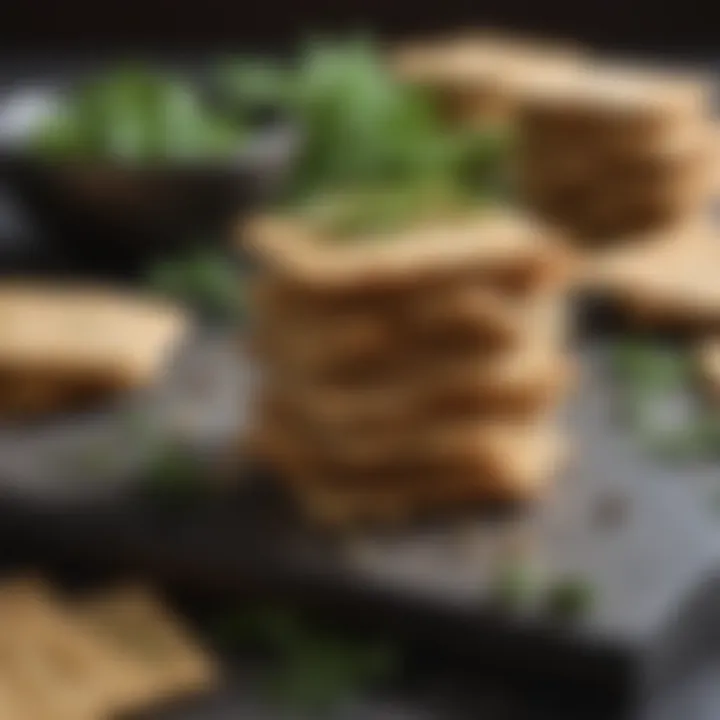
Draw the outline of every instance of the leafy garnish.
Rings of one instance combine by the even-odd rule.
[[[223,254],[201,250],[160,261],[148,271],[148,285],[154,291],[164,296],[188,305],[211,319],[220,320],[236,319],[241,309],[240,278],[232,260]]]
[[[38,128],[31,139],[31,147],[41,156],[56,159],[108,159],[131,163],[147,163],[171,159],[186,160],[227,155],[239,146],[243,133],[234,125],[208,111],[191,85],[174,76],[138,66],[126,66],[100,75],[86,82],[67,95],[58,111]]]
[[[290,67],[271,58],[244,57],[222,60],[216,71],[214,84],[226,104],[230,105],[235,115],[241,119],[250,118],[259,112],[266,110],[288,110],[292,91],[292,77]]]
[[[613,350],[612,365],[618,385],[618,398],[622,405],[624,419],[650,450],[667,459],[686,459],[707,455],[720,450],[720,420],[712,408],[705,407],[695,396],[691,361],[683,348],[660,347],[641,340],[619,343]]]
[[[578,575],[570,575],[561,578],[552,583],[547,591],[545,602],[546,610],[555,617],[566,619],[575,619],[587,613],[591,608],[595,600],[595,589],[588,579]]]
[[[292,212],[328,232],[336,238],[353,237],[357,235],[390,232],[432,221],[452,219],[465,213],[475,205],[470,197],[465,197],[456,189],[441,186],[419,185],[400,187],[379,188],[374,190],[361,190],[332,193],[313,198],[292,208]]]
[[[185,505],[193,502],[203,496],[207,486],[203,481],[206,476],[204,465],[196,454],[179,442],[166,439],[152,448],[143,471],[143,488],[147,495],[167,505]]]
[[[490,585],[490,598],[492,603],[508,610],[515,610],[532,603],[537,594],[539,585],[536,570],[528,561],[520,558],[509,558],[499,565]]]
[[[224,619],[219,628],[224,643],[260,645],[274,654],[274,669],[267,678],[266,688],[270,699],[295,712],[302,712],[313,718],[325,715],[354,698],[369,685],[387,678],[396,667],[397,657],[390,647],[383,643],[346,638],[308,623],[295,613],[281,609],[268,608],[254,612],[236,613]]]
[[[271,65],[264,71],[238,63],[236,86],[249,96],[251,82],[265,74],[273,77],[271,93],[279,107],[297,123],[303,143],[288,190],[289,203],[303,207],[329,195],[336,204],[338,195],[353,198],[353,207],[322,216],[341,235],[398,228],[424,214],[427,200],[440,191],[444,202],[452,206],[480,202],[496,195],[510,137],[499,131],[450,130],[441,119],[431,98],[418,88],[402,84],[389,71],[378,48],[368,40],[362,38],[346,41],[314,40],[306,44],[295,64],[281,73]],[[232,77],[231,70],[224,66],[224,77]]]

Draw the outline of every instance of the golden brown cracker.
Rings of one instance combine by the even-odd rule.
[[[297,218],[257,217],[249,223],[246,241],[250,252],[261,261],[271,273],[315,292],[344,292],[361,289],[407,288],[436,279],[471,272],[492,276],[513,271],[529,271],[542,275],[549,264],[555,264],[564,248],[548,229],[518,214],[499,210],[490,210],[459,218],[425,225],[403,231],[356,238],[351,241],[338,243],[318,229],[310,228]]]
[[[396,49],[389,61],[394,72],[402,81],[430,90],[439,107],[451,121],[467,126],[482,126],[488,123],[512,120],[517,101],[527,89],[550,74],[571,73],[580,62],[581,54],[577,47],[484,32],[475,32],[412,42]]]
[[[668,232],[667,236],[626,246],[589,259],[585,277],[586,286],[618,301],[630,315],[654,324],[672,323],[690,326],[716,323],[720,318],[720,291],[715,278],[715,268],[720,258],[720,245],[712,230],[699,228],[696,233],[683,226]]]
[[[370,483],[348,484],[339,483],[337,479],[316,474],[313,469],[287,461],[283,477],[298,502],[310,518],[323,524],[343,526],[367,522],[393,523],[446,512],[468,509],[479,504],[526,501],[536,499],[546,488],[560,469],[565,455],[565,447],[559,436],[545,436],[534,443],[518,441],[498,445],[495,461],[496,465],[486,464],[474,471],[433,473],[429,477],[417,472],[413,481],[404,476],[399,484],[395,476],[390,475]]]
[[[127,586],[113,589],[83,600],[77,605],[77,615],[81,623],[96,637],[137,670],[142,683],[138,685],[134,701],[143,705],[153,705],[205,691],[213,687],[219,679],[219,670],[215,662],[190,634],[177,617],[149,589],[138,586]]]
[[[160,302],[105,288],[61,284],[21,282],[0,283],[0,404],[21,411],[25,408],[30,413],[67,405],[84,398],[105,396],[118,391],[143,385],[154,379],[187,328],[187,317],[178,309]],[[36,385],[39,390],[22,390]]]
[[[123,699],[129,688],[123,665],[76,622],[41,581],[31,578],[5,583],[0,590],[0,644],[3,660],[2,676],[12,687],[22,707],[27,708],[28,717],[39,720],[93,720],[112,717],[123,705]]]

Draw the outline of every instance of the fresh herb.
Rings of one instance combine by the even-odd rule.
[[[275,670],[268,676],[266,687],[271,699],[292,711],[304,713],[313,718],[326,715],[357,696],[366,687],[388,677],[394,670],[397,660],[390,647],[382,643],[348,639],[311,625],[293,613],[276,609],[268,609],[253,613],[233,614],[220,625],[222,640],[262,646],[273,653]]]
[[[143,488],[149,496],[168,505],[186,505],[195,501],[203,495],[206,485],[203,481],[206,475],[205,468],[199,457],[181,443],[168,440],[157,444],[151,451],[143,470]]]
[[[498,193],[497,181],[506,156],[509,137],[501,131],[451,131],[439,117],[432,99],[417,88],[400,83],[391,75],[378,48],[371,42],[363,38],[346,41],[314,40],[305,44],[296,63],[282,73],[274,66],[263,71],[239,62],[235,81],[238,95],[251,96],[250,85],[264,74],[273,76],[272,89],[277,105],[298,125],[303,142],[288,192],[289,204],[302,212],[306,205],[316,206],[318,197],[335,209],[316,218],[318,222],[328,219],[332,230],[344,235],[395,228],[422,217],[485,201]],[[225,78],[234,76],[227,65],[222,69]]]
[[[278,61],[267,58],[244,57],[246,58],[232,58],[222,61],[216,71],[214,85],[222,100],[231,107],[235,115],[242,119],[250,119],[259,112],[268,110],[273,111],[288,110],[292,91],[292,77],[290,68]]]
[[[717,455],[720,451],[720,419],[715,408],[705,406],[696,396],[690,359],[683,349],[660,347],[638,340],[619,344],[614,350],[612,367],[618,383],[619,398],[625,420],[641,439],[644,445],[665,459],[680,460]]]
[[[351,237],[361,234],[392,232],[414,224],[421,225],[424,220],[456,217],[473,206],[471,199],[448,187],[436,186],[409,186],[403,187],[339,193],[331,193],[312,199],[293,208],[293,213],[328,231],[336,238]]]
[[[137,66],[127,66],[107,73],[88,81],[67,96],[59,110],[38,129],[30,142],[34,150],[43,157],[62,159],[109,159],[132,163],[146,163],[167,160],[189,160],[227,155],[239,146],[243,133],[223,118],[211,113],[205,108],[194,88],[179,78]]]
[[[528,605],[534,600],[538,590],[538,579],[536,569],[527,561],[517,558],[512,558],[501,563],[497,570],[490,587],[490,598],[493,603],[506,609],[515,610]]]
[[[553,616],[566,619],[575,619],[587,613],[591,608],[595,600],[595,593],[592,584],[586,579],[580,576],[571,575],[559,579],[550,585],[547,591],[545,601],[545,608]]]
[[[148,285],[155,291],[165,296],[187,304],[212,319],[222,320],[235,319],[241,310],[240,285],[239,277],[232,260],[219,253],[204,251],[196,251],[189,255],[163,260],[156,264],[148,273]]]
[[[686,385],[691,369],[691,365],[687,354],[680,349],[655,346],[649,342],[638,340],[630,340],[618,343],[613,349],[612,362],[614,373],[621,382],[629,384],[639,391],[661,391]]]

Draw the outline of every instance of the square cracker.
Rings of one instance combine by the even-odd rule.
[[[487,436],[494,444],[491,452],[486,453],[475,469],[469,467],[463,471],[446,470],[424,474],[420,470],[408,476],[372,473],[343,483],[340,476],[321,469],[289,443],[282,445],[278,436],[272,437],[274,467],[284,484],[290,489],[298,504],[310,519],[323,525],[344,526],[368,522],[372,523],[401,522],[424,516],[494,503],[524,502],[536,499],[545,491],[561,468],[567,456],[567,446],[560,432],[546,422],[525,429],[496,427],[492,437]]]
[[[76,615],[83,626],[135,669],[139,680],[132,703],[139,707],[165,703],[181,697],[206,691],[214,687],[219,677],[219,670],[214,661],[200,646],[179,620],[149,589],[139,586],[124,586],[81,600],[76,607]]]
[[[432,222],[400,231],[360,236],[340,242],[317,226],[296,217],[269,216],[254,218],[245,228],[245,241],[250,252],[271,273],[307,291],[326,294],[331,301],[334,294],[380,290],[405,290],[450,277],[475,275],[487,277],[512,274],[530,274],[543,279],[548,269],[568,259],[569,251],[550,230],[520,214],[498,209],[472,213],[466,216]]]
[[[704,124],[712,106],[715,84],[706,76],[664,68],[659,69],[621,62],[605,61],[587,64],[572,74],[548,75],[543,82],[536,83],[523,95],[519,121],[522,131],[550,139],[563,135],[572,142],[592,138],[601,142],[611,138],[622,141],[623,146],[636,148],[665,143],[667,137],[690,126]]]
[[[392,68],[399,80],[431,90],[441,108],[451,119],[463,124],[484,124],[488,121],[511,120],[519,97],[536,83],[551,75],[572,73],[581,63],[583,55],[579,48],[487,32],[476,32],[409,43],[396,49],[389,60]]]
[[[562,464],[567,448],[552,416],[513,424],[489,421],[449,425],[442,428],[427,427],[412,446],[404,447],[411,452],[396,465],[393,458],[365,467],[353,467],[329,460],[324,453],[326,447],[312,447],[291,428],[280,424],[265,427],[256,437],[258,452],[304,507],[312,513],[316,504],[323,505],[325,497],[332,499],[331,504],[342,504],[348,511],[363,516],[383,513],[380,508],[394,507],[400,514],[432,513],[435,508],[457,509],[465,504],[524,501],[537,498],[552,480]]]
[[[556,405],[571,386],[576,373],[576,366],[564,353],[568,322],[566,303],[559,297],[548,299],[526,313],[525,332],[520,346],[488,354],[483,348],[459,351],[446,342],[438,344],[433,352],[421,352],[416,346],[406,349],[406,360],[397,367],[388,366],[387,373],[372,374],[352,382],[338,381],[331,376],[321,377],[297,372],[293,375],[287,367],[269,361],[265,366],[265,382],[270,391],[266,399],[270,407],[280,405],[309,429],[315,429],[339,447],[362,440],[368,432],[383,436],[429,418],[447,418],[456,415],[483,417],[493,413],[511,417]]]
[[[720,321],[720,289],[716,277],[716,269],[720,261],[720,239],[709,225],[695,223],[670,229],[597,255],[589,256],[581,284],[591,291],[614,299],[635,319],[655,325],[669,324],[690,326],[713,325]]]
[[[40,581],[34,578],[25,578],[4,583],[0,588],[0,660],[1,670],[0,703],[12,703],[18,707],[18,719],[39,720],[95,720],[112,717],[123,705],[123,699],[131,689],[125,667],[117,657],[83,629],[52,595],[51,591]]]
[[[42,410],[73,401],[79,395],[87,394],[100,396],[144,385],[153,380],[188,327],[188,319],[180,309],[162,302],[106,288],[57,284],[6,282],[0,284],[0,408]]]

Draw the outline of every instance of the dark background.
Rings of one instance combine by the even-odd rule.
[[[711,2],[649,2],[542,0],[327,0],[174,0],[127,0],[120,2],[73,0],[0,0],[0,54],[13,55],[39,52],[92,53],[143,48],[183,50],[235,48],[248,45],[272,46],[283,44],[309,30],[338,29],[370,25],[381,33],[395,35],[457,27],[468,24],[510,27],[546,35],[581,39],[605,49],[707,56],[720,50],[720,24],[713,17],[718,13]]]

